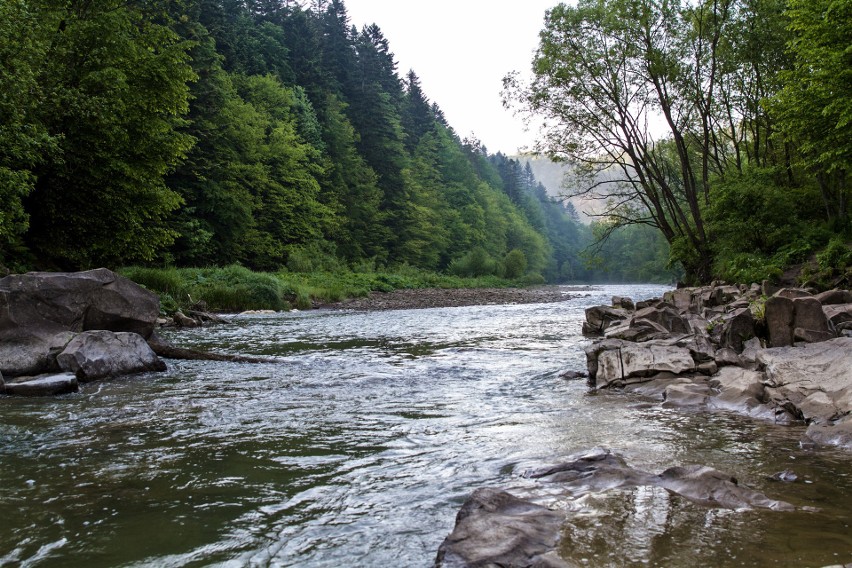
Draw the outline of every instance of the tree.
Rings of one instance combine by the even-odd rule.
[[[54,11],[42,11],[44,28],[51,31],[49,48],[38,80],[44,94],[37,115],[49,134],[59,137],[57,158],[35,167],[36,184],[26,203],[31,219],[27,243],[41,257],[63,268],[82,268],[152,260],[158,251],[172,243],[175,235],[166,225],[167,216],[180,205],[180,197],[165,186],[164,176],[188,152],[194,140],[179,130],[188,107],[189,83],[194,77],[187,55],[188,44],[165,25],[154,23],[143,11],[118,0],[95,3],[76,1]],[[37,2],[30,5],[44,7],[54,4]]]
[[[675,0],[581,0],[575,8],[562,4],[548,12],[534,64],[535,78],[530,85],[521,85],[513,75],[505,79],[507,102],[520,102],[524,111],[542,116],[552,126],[538,148],[552,158],[575,163],[579,192],[595,191],[609,197],[605,216],[617,223],[608,225],[647,224],[659,229],[686,270],[689,280],[709,281],[712,270],[712,249],[702,210],[710,202],[712,178],[725,175],[732,163],[721,131],[726,127],[719,109],[723,47],[732,33],[733,0],[710,0],[683,7]]]
[[[852,0],[790,0],[788,14],[793,38],[788,45],[794,60],[793,68],[780,74],[784,84],[771,106],[789,140],[797,145],[804,165],[815,175],[822,193],[827,217],[842,224],[848,222],[850,193],[848,173],[852,159],[852,52],[849,47],[852,43]]]

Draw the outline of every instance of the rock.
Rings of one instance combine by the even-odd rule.
[[[640,322],[647,321],[657,325],[666,331],[673,334],[686,334],[691,333],[692,329],[688,321],[682,317],[673,304],[662,303],[656,306],[649,307],[636,311],[631,321],[631,327]]]
[[[586,321],[583,327],[583,333],[589,335],[602,334],[606,329],[623,321],[629,317],[629,313],[625,310],[618,308],[614,308],[603,306],[596,306],[585,309]]]
[[[89,381],[106,377],[152,371],[163,371],[167,368],[139,334],[124,332],[115,333],[101,330],[84,332],[76,336],[56,358],[62,369],[75,374],[80,381]]]
[[[718,326],[720,337],[720,346],[730,348],[740,354],[744,348],[744,342],[755,336],[755,320],[749,308],[745,307],[736,310],[723,318],[720,326]]]
[[[694,371],[695,363],[687,348],[662,344],[655,342],[650,342],[639,344],[625,344],[619,348],[601,351],[597,359],[596,386],[600,389],[616,382],[619,387],[631,380],[640,380],[660,372],[670,372],[676,374]]]
[[[823,306],[841,304],[852,304],[852,291],[847,290],[833,289],[816,295],[815,297]]]
[[[808,343],[816,343],[829,340],[835,338],[835,334],[825,331],[818,331],[796,327],[794,330],[794,338],[796,341],[800,341]]]
[[[621,308],[630,311],[636,310],[635,305],[632,299],[628,297],[616,296],[612,296],[612,306],[616,308]]]
[[[503,566],[554,568],[567,567],[566,563],[558,558],[555,554],[565,514],[516,497],[504,491],[487,488],[476,489],[457,514],[455,528],[439,547],[435,566],[445,568]]]
[[[664,395],[663,407],[668,408],[680,408],[702,406],[706,406],[709,399],[715,394],[710,387],[704,381],[681,384],[674,384],[670,386],[665,390]]]
[[[801,346],[767,349],[758,354],[757,359],[765,368],[767,391],[779,405],[790,403],[798,409],[806,420],[824,423],[852,410],[852,338],[837,338],[828,341]]]
[[[806,290],[797,288],[783,288],[776,292],[773,296],[785,298],[790,299],[802,298],[807,297],[812,297],[812,294]]]
[[[778,285],[768,280],[763,280],[761,287],[762,295],[768,297],[772,297],[777,292],[781,289]]]
[[[822,308],[822,304],[817,299],[812,297],[806,298],[797,298],[793,300],[794,310],[794,320],[793,327],[820,332],[829,332],[828,318]]]
[[[776,473],[769,477],[769,480],[774,481],[780,481],[784,482],[789,483],[795,482],[799,477],[791,470],[787,469]]]
[[[836,327],[843,323],[852,322],[852,303],[845,304],[823,305],[823,311],[830,324]]]
[[[709,380],[709,384],[718,392],[707,404],[713,409],[731,411],[750,416],[771,419],[776,417],[774,406],[766,404],[768,398],[765,390],[763,373],[731,366],[723,368]]]
[[[50,396],[78,391],[78,382],[76,376],[71,373],[60,373],[62,374],[43,375],[32,377],[19,377],[10,381],[5,383],[5,387],[4,392],[9,395],[24,396],[32,397],[37,396]]]
[[[195,328],[199,326],[198,322],[194,319],[189,317],[182,313],[183,312],[177,311],[173,316],[175,322],[178,326],[186,328]]]
[[[559,377],[567,380],[588,379],[588,373],[580,371],[569,370],[560,374]]]
[[[53,366],[52,352],[55,351],[57,334],[101,329],[132,332],[148,337],[154,330],[159,312],[159,299],[155,294],[106,269],[98,269],[76,273],[34,273],[6,276],[0,280],[0,371],[9,376],[36,375],[50,370]]]
[[[793,345],[793,332],[794,306],[792,300],[788,298],[778,296],[774,296],[766,300],[765,307],[765,319],[771,347],[781,347]]]
[[[737,352],[730,348],[723,348],[715,351],[715,361],[719,367],[730,365],[734,365],[736,366],[741,364],[741,360]]]
[[[806,434],[808,438],[819,444],[836,446],[848,450],[852,450],[852,414],[847,416],[839,420],[828,423],[813,423],[809,425]]]
[[[690,466],[670,468],[661,473],[659,485],[674,493],[685,497],[696,503],[711,507],[718,507],[732,509],[766,508],[766,509],[792,511],[796,509],[791,504],[781,501],[771,499],[763,494],[739,485],[736,479],[731,476],[709,467],[692,465]]]

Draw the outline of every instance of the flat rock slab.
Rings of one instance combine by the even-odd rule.
[[[34,397],[41,396],[50,396],[79,391],[78,381],[75,375],[71,373],[59,373],[61,374],[43,375],[35,377],[21,377],[9,381],[5,383],[5,393],[9,395]]]
[[[774,499],[741,485],[732,476],[711,468],[697,465],[672,467],[657,475],[632,468],[619,456],[606,449],[596,448],[587,452],[570,456],[566,462],[525,472],[523,476],[539,481],[536,487],[525,491],[531,494],[527,499],[496,489],[477,489],[458,512],[454,530],[441,544],[435,566],[442,568],[511,566],[516,567],[563,567],[582,565],[570,558],[571,549],[560,549],[560,539],[577,513],[575,508],[565,505],[565,499],[575,501],[592,494],[599,494],[625,488],[648,487],[678,495],[698,506],[736,510],[763,508],[780,511],[796,510],[788,503]],[[626,499],[627,506],[634,502]]]

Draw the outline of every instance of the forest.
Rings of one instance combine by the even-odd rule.
[[[581,223],[569,200],[550,197],[528,168],[513,157],[490,153],[478,139],[460,139],[412,70],[400,74],[391,47],[378,25],[352,27],[343,0],[66,0],[5,0],[0,8],[0,263],[4,271],[85,269],[100,266],[196,267],[233,266],[268,272],[364,271],[407,268],[462,276],[495,276],[528,282],[708,280],[715,277],[744,281],[777,276],[786,265],[802,261],[828,246],[833,267],[848,264],[849,194],[847,167],[850,159],[852,2],[839,0],[709,0],[683,5],[665,0],[583,0],[575,7],[560,4],[547,13],[530,85],[510,75],[505,79],[507,106],[556,120],[538,150],[572,165],[575,179],[567,186],[576,194],[593,191],[607,207],[591,225]],[[651,136],[647,118],[663,117],[663,135]]]

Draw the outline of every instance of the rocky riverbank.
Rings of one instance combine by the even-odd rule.
[[[675,290],[658,299],[635,303],[629,298],[614,297],[611,305],[588,308],[583,333],[596,339],[585,349],[590,387],[637,393],[668,407],[708,411],[727,411],[780,424],[807,424],[802,445],[827,444],[852,450],[852,292],[837,289],[820,294],[802,289],[715,285]],[[622,488],[639,487],[652,491],[660,488],[702,507],[740,510],[764,508],[790,513],[796,507],[745,487],[730,475],[704,466],[672,467],[656,475],[635,469],[609,449],[596,449],[569,457],[565,462],[522,473],[521,477],[536,480],[536,485],[511,493],[490,487],[475,491],[459,510],[454,530],[442,543],[436,559],[436,567],[513,566],[567,567],[584,565],[561,543],[574,532],[574,503]],[[773,477],[780,481],[795,481],[795,474],[784,471]]]
[[[474,288],[452,289],[429,288],[425,289],[403,289],[390,292],[372,292],[366,297],[349,299],[341,302],[319,305],[322,309],[343,309],[373,311],[384,310],[438,308],[477,305],[493,305],[516,304],[549,303],[567,301],[576,297],[576,294],[591,289],[587,287],[573,287],[569,290],[551,286],[514,288]]]

